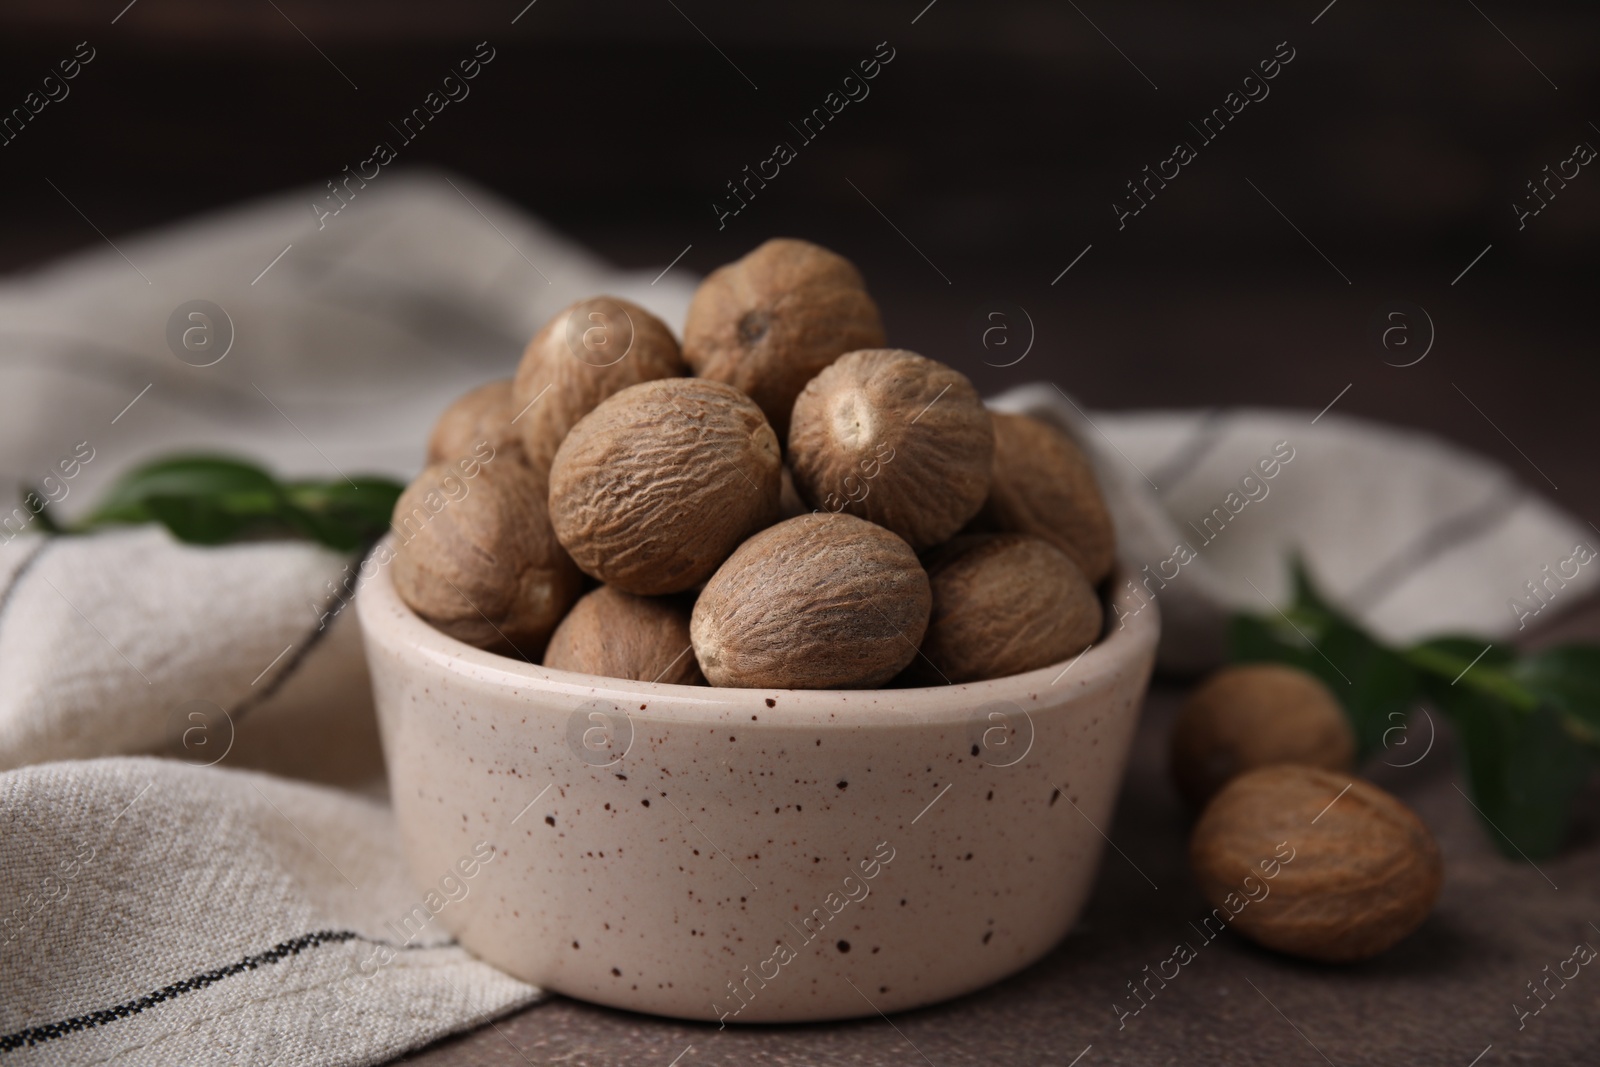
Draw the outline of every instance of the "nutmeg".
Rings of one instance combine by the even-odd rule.
[[[706,684],[690,645],[688,607],[670,598],[642,597],[603,585],[580,598],[551,636],[543,662],[546,667],[614,678],[682,685]]]
[[[474,646],[536,660],[553,629],[579,594],[582,576],[554,536],[546,509],[545,479],[522,463],[502,459],[484,463],[467,460],[427,467],[398,498],[392,520],[396,538],[392,580],[399,595],[418,615],[443,632]]]
[[[1116,552],[1112,521],[1090,461],[1081,448],[1063,430],[1028,415],[992,413],[994,433],[993,474],[989,495],[973,523],[974,530],[1026,533],[1045,538],[1072,557],[1092,583],[1097,584],[1111,572]]]
[[[685,358],[698,376],[732,384],[750,396],[762,409],[782,441],[787,438],[792,403],[808,381],[843,352],[883,345],[885,337],[878,309],[866,291],[861,275],[848,260],[818,245],[795,239],[771,239],[739,260],[713,271],[695,293],[686,318],[683,349]]]
[[[1051,665],[1083,652],[1099,635],[1103,621],[1100,601],[1077,565],[1064,553],[1042,539],[1024,535],[1000,534],[961,536],[924,556],[934,602],[920,657],[911,662],[905,682],[930,685],[976,681],[1017,674]]]
[[[1281,664],[1262,663],[1231,666],[1217,671],[1192,691],[1174,722],[1171,735],[1171,772],[1178,789],[1198,808],[1232,777],[1258,767],[1281,763],[1303,764],[1341,772],[1352,768],[1356,747],[1355,735],[1338,700],[1319,679],[1299,669]]]
[[[499,458],[520,462],[524,460],[520,433],[512,423],[511,380],[503,379],[477,387],[458,398],[441,414],[430,435],[427,456],[427,464],[445,463],[468,456]]]
[[[744,539],[777,518],[781,460],[778,440],[757,406],[736,389],[723,383],[691,378],[669,378],[630,386],[604,401],[575,425],[557,452],[550,471],[550,513],[558,539],[585,573],[628,592],[651,595],[684,591],[707,579]]]
[[[927,625],[931,600],[927,575],[905,541],[889,531],[848,514],[821,514],[788,519],[750,538],[717,570],[698,597],[691,617],[691,639],[705,677],[715,686],[810,689],[878,687],[889,681],[914,657]]]
[[[1214,905],[1213,917],[1267,948],[1321,962],[1352,962],[1380,954],[1415,930],[1431,911],[1442,885],[1442,863],[1438,847],[1425,825],[1397,798],[1365,781],[1309,766],[1276,765],[1243,773],[1224,786],[1205,809],[1190,839],[1190,862],[1203,896]]]
[[[546,471],[569,429],[605,399],[623,389],[641,382],[684,375],[687,369],[675,337],[664,323],[637,304],[615,297],[599,296],[580,300],[553,316],[528,344],[513,382],[511,408],[529,464]]]
[[[797,487],[809,502],[825,511],[846,511],[889,528],[919,550],[945,542],[973,517],[990,491],[994,440],[991,418],[970,382],[956,370],[911,352],[895,349],[867,349],[844,355],[813,378],[795,402],[789,438],[789,457]]]

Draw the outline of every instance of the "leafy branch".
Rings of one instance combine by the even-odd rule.
[[[69,524],[56,521],[38,490],[25,489],[24,500],[46,530],[55,533],[81,533],[108,526],[157,522],[187,543],[211,545],[247,539],[292,538],[311,540],[341,551],[353,551],[373,542],[388,529],[393,507],[404,486],[382,477],[360,476],[347,480],[281,482],[264,469],[243,459],[192,453],[156,460],[128,471],[110,486],[92,511],[80,521]]]
[[[1387,732],[1405,725],[1412,709],[1425,702],[1450,720],[1458,740],[1473,802],[1503,853],[1532,860],[1554,854],[1564,841],[1575,799],[1600,760],[1600,646],[1566,645],[1524,655],[1469,636],[1442,636],[1401,649],[1383,645],[1327,601],[1297,558],[1292,563],[1294,602],[1279,616],[1237,615],[1230,624],[1231,657],[1240,661],[1275,661],[1297,666],[1321,678],[1341,701],[1354,728],[1363,759],[1382,749]]]

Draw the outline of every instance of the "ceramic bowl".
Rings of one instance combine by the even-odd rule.
[[[852,691],[741,690],[640,683],[552,670],[478,650],[434,630],[408,610],[382,567],[357,597],[395,809],[410,870],[420,886],[440,887],[438,920],[477,956],[530,983],[586,1001],[662,1015],[728,1023],[838,1019],[919,1007],[981,988],[1042,958],[1073,926],[1093,883],[1156,650],[1159,625],[1154,609],[1133,614],[1078,658],[1018,676],[931,689]]]

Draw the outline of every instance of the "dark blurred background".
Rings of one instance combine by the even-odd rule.
[[[1600,217],[1600,166],[1584,166],[1520,232],[1514,206],[1581,141],[1600,146],[1595,67],[1600,11],[1593,3],[1428,2],[1396,6],[1353,0],[1213,4],[924,0],[755,5],[712,0],[582,3],[571,0],[351,0],[333,5],[281,0],[55,0],[0,7],[0,109],[13,108],[83,40],[97,53],[49,115],[0,148],[0,268],[14,272],[102,239],[48,182],[54,182],[110,238],[302,183],[321,183],[357,161],[483,40],[497,51],[464,100],[450,106],[401,152],[401,165],[436,164],[471,175],[622,266],[661,267],[692,243],[681,265],[702,273],[776,234],[810,237],[855,259],[884,309],[892,341],[958,365],[988,391],[1050,377],[1095,408],[1268,404],[1319,410],[1348,384],[1337,410],[1426,427],[1494,456],[1587,519],[1600,492],[1589,451],[1599,373],[1592,327]],[[895,59],[808,145],[790,130],[886,41]],[[1208,145],[1190,130],[1265,60],[1293,48],[1294,60]],[[1398,299],[1425,310],[1438,335],[1425,361],[1379,346],[1374,321]],[[799,156],[720,230],[712,203],[783,139]],[[1112,205],[1184,138],[1199,155],[1120,231]],[[977,344],[973,324],[995,308],[1027,310],[1037,341],[1024,362]]]

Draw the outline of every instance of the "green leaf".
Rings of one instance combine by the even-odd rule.
[[[215,499],[230,494],[263,494],[273,498],[281,491],[269,472],[249,462],[218,456],[188,455],[167,458],[142,465],[125,473],[109,488],[82,525],[90,527],[119,522],[146,522],[154,518],[148,503],[155,498],[190,498]]]
[[[1485,691],[1451,684],[1441,676],[1429,675],[1424,683],[1434,704],[1451,720],[1458,736],[1469,779],[1472,803],[1503,853],[1535,860],[1555,854],[1566,837],[1573,803],[1594,767],[1590,755],[1574,743],[1560,712],[1544,704],[1527,713]]]
[[[1569,729],[1583,742],[1600,752],[1600,647],[1569,645],[1553,648],[1531,655],[1517,662],[1510,674],[1521,685],[1567,716]]]
[[[1517,680],[1510,672],[1516,661],[1515,651],[1508,647],[1492,645],[1484,639],[1466,636],[1443,636],[1419,643],[1403,653],[1407,661],[1420,670],[1449,681],[1452,686],[1463,686],[1496,697],[1522,712],[1532,712],[1540,702],[1538,695]]]
[[[1327,599],[1316,586],[1304,561],[1297,553],[1292,553],[1289,560],[1290,574],[1295,607],[1338,618],[1344,618],[1341,614]]]
[[[1297,666],[1321,678],[1347,709],[1363,755],[1382,745],[1383,733],[1422,699],[1430,700],[1454,725],[1472,803],[1503,853],[1532,860],[1554,854],[1566,836],[1573,802],[1593,772],[1600,749],[1600,647],[1566,646],[1527,656],[1477,637],[1447,634],[1399,651],[1382,645],[1322,596],[1305,567],[1292,561],[1294,602],[1280,614],[1236,617],[1230,624],[1230,642],[1235,660],[1269,660]]]
[[[89,515],[72,529],[82,531],[113,524],[160,522],[183,542],[212,545],[249,538],[294,537],[312,540],[342,551],[353,551],[374,541],[387,529],[393,506],[404,487],[390,480],[372,476],[280,484],[269,472],[248,461],[213,455],[179,455],[139,466],[120,477]]]
[[[1306,569],[1296,559],[1292,566],[1296,602],[1280,617],[1235,617],[1230,628],[1230,642],[1235,660],[1283,662],[1300,668],[1321,679],[1340,701],[1349,715],[1362,757],[1381,749],[1384,733],[1402,720],[1415,702],[1418,687],[1414,669],[1403,657],[1381,644],[1333,606],[1319,593]]]
[[[230,510],[223,501],[197,497],[173,496],[155,496],[145,501],[145,508],[151,519],[167,527],[178,539],[189,543],[213,545],[240,539],[248,529],[253,516]]]
[[[286,492],[291,506],[316,539],[336,547],[353,549],[377,539],[388,529],[394,507],[403,487],[386,479],[357,476],[349,482],[342,480],[320,483],[300,482],[286,486]]]

